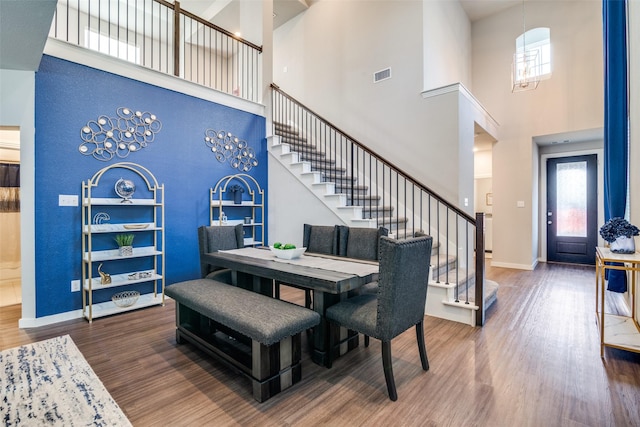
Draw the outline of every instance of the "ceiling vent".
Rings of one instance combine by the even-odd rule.
[[[375,73],[374,74],[374,83],[377,83],[381,81],[386,80],[391,78],[391,68],[387,68],[382,70]]]

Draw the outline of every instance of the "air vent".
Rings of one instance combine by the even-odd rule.
[[[385,69],[374,73],[374,83],[376,83],[391,78],[391,68],[387,68]]]

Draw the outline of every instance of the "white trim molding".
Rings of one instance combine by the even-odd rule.
[[[487,110],[469,90],[461,83],[454,83],[449,85],[434,89],[426,90],[421,93],[423,99],[426,99],[450,93],[456,92],[465,97],[478,112],[480,117],[476,117],[476,122],[488,133],[495,139],[498,140],[498,130],[500,125]]]
[[[265,117],[265,105],[253,102],[240,98],[170,75],[131,63],[99,52],[84,48],[49,37],[45,45],[44,54],[59,58],[124,77],[174,91],[261,116]]]

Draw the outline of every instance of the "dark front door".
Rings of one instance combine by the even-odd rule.
[[[584,264],[595,265],[595,249],[597,245],[597,155],[588,155],[549,159],[547,163],[547,181],[548,185],[547,198],[547,261],[554,262]]]

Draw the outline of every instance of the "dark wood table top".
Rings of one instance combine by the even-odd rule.
[[[232,253],[223,251],[204,254],[203,261],[213,265],[278,281],[333,294],[340,294],[360,287],[378,279],[378,272],[372,272],[362,275],[319,268],[307,265],[298,265],[294,263],[277,261],[273,259],[263,259],[241,254],[242,250],[236,250]],[[341,258],[340,262],[358,263],[358,261],[347,258]],[[255,248],[245,248],[255,252]],[[305,256],[307,261],[311,257]]]

